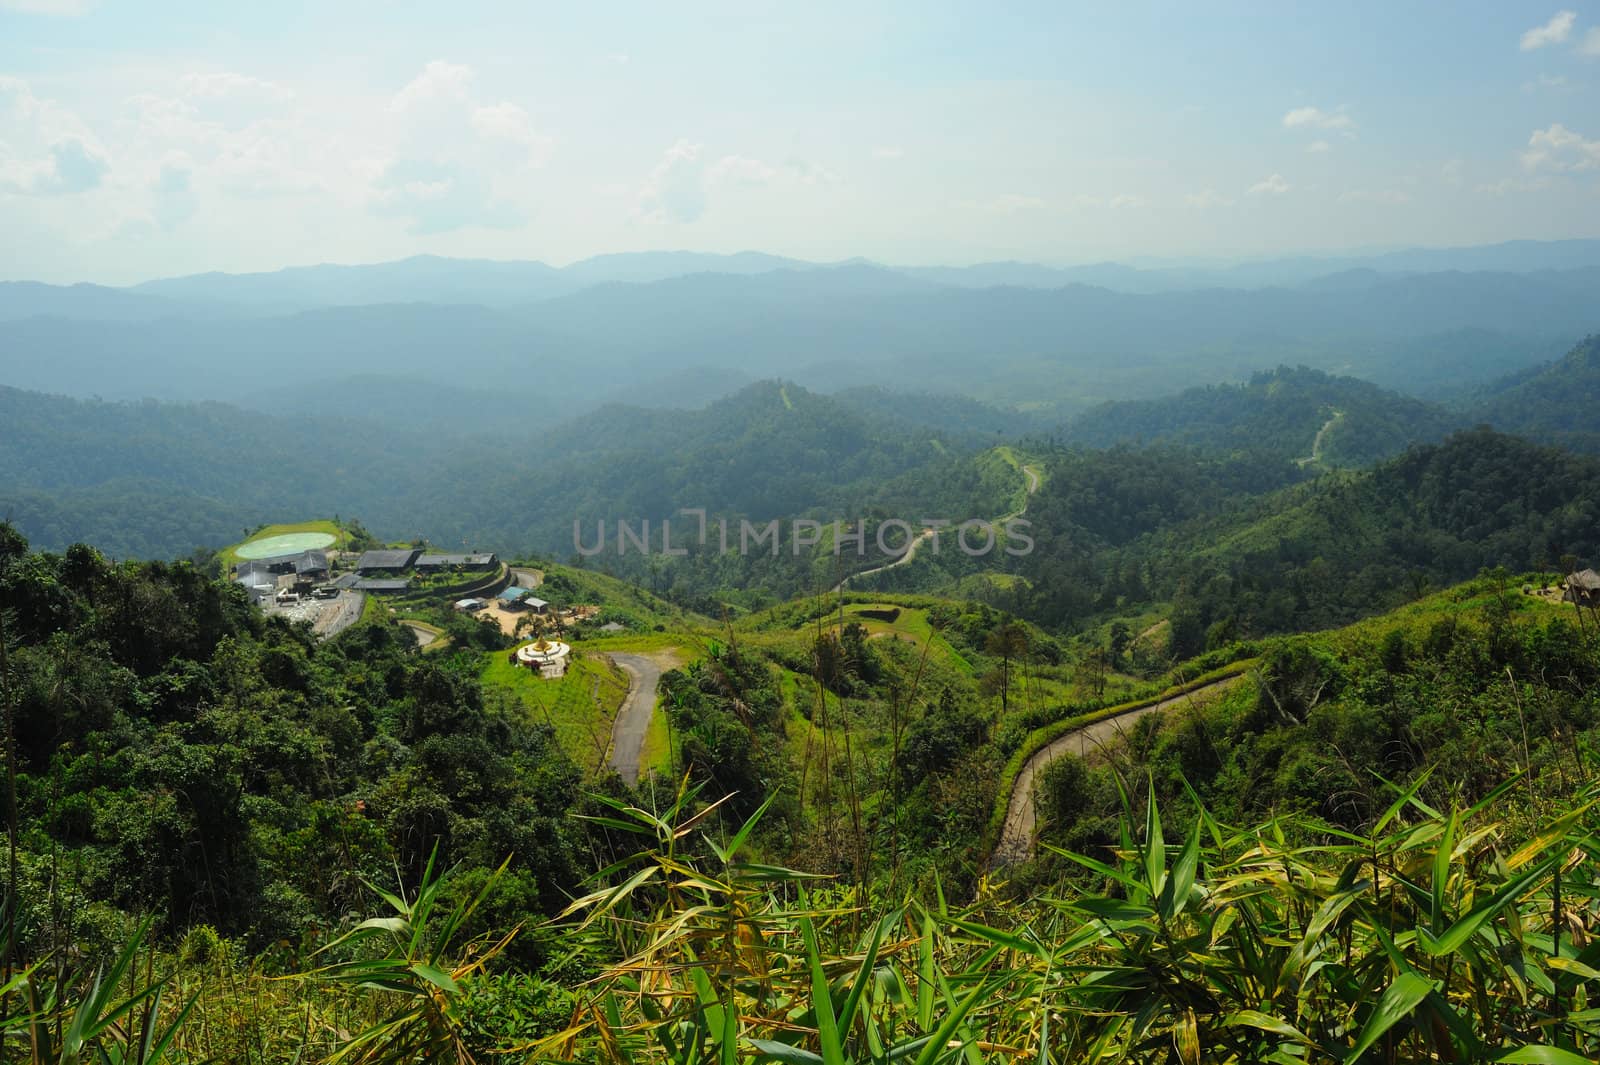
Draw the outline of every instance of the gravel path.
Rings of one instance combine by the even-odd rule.
[[[1037,818],[1033,796],[1035,777],[1046,765],[1065,754],[1086,757],[1099,747],[1118,735],[1139,718],[1177,706],[1208,701],[1248,679],[1248,673],[1222,679],[1200,688],[1067,732],[1042,748],[1025,762],[1015,780],[1000,841],[990,859],[990,868],[999,868],[1032,858],[1037,832]]]

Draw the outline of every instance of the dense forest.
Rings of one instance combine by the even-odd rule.
[[[579,774],[541,727],[486,701],[471,668],[447,657],[420,658],[405,629],[368,625],[323,644],[305,627],[264,619],[236,585],[211,579],[188,563],[112,563],[82,544],[61,555],[33,554],[11,526],[0,526],[0,620],[6,658],[0,673],[16,754],[18,852],[12,884],[17,949],[29,957],[110,948],[128,933],[135,915],[154,915],[163,934],[204,923],[255,951],[336,920],[365,894],[360,882],[420,871],[432,855],[450,865],[489,870],[514,853],[502,900],[519,911],[554,912],[590,863],[580,822],[570,820]]]
[[[535,1060],[873,1061],[873,1045],[953,1063],[964,1044],[1000,1042],[1073,1062],[1105,1045],[1178,1063],[1185,1038],[1242,1062],[1305,1046],[1317,1057],[1358,1057],[1372,1044],[1472,1058],[1539,1043],[1562,1065],[1600,1046],[1584,1011],[1593,864],[1561,864],[1591,842],[1594,739],[1600,724],[1600,624],[1534,598],[1500,572],[1347,630],[1231,646],[1175,676],[1229,662],[1246,681],[1220,700],[1141,721],[1093,758],[1050,761],[1035,794],[1044,844],[1035,860],[999,873],[983,866],[990,822],[1010,778],[993,768],[1027,749],[1028,735],[1120,699],[1082,678],[1087,651],[986,607],[934,599],[799,600],[708,631],[704,655],[661,680],[677,773],[630,790],[613,777],[586,778],[524,707],[485,684],[473,644],[428,654],[382,618],[320,643],[305,627],[263,618],[237,590],[188,563],[110,563],[88,546],[42,555],[0,526],[4,705],[14,744],[16,859],[6,880],[9,957],[35,967],[25,987],[56,987],[86,1019],[75,1029],[41,1000],[35,1047],[160,1045],[154,1060],[480,1061],[507,1050]],[[1298,949],[1342,956],[1337,966],[1292,977],[1310,996],[1263,988],[1275,966],[1287,981]],[[1563,1002],[1558,1013],[1506,994],[1519,964],[1548,973],[1541,995]],[[114,959],[118,976],[102,996],[74,983],[78,957]],[[21,1038],[33,1006],[0,1018],[0,1037]],[[1565,949],[1548,938],[1555,921],[1574,935]],[[905,992],[868,994],[875,974]],[[637,983],[645,965],[660,996]],[[1220,921],[1229,905],[1251,923]]]
[[[1363,466],[1392,456],[1416,443],[1436,441],[1460,425],[1459,416],[1435,405],[1387,391],[1365,381],[1333,376],[1309,368],[1281,368],[1252,375],[1247,383],[1191,389],[1169,399],[1112,402],[1092,409],[1070,421],[1060,433],[1064,443],[1100,449],[1120,444],[1168,444],[1225,454],[1252,453],[1324,466]]]

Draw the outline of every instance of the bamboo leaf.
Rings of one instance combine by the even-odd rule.
[[[420,962],[416,962],[409,965],[409,970],[436,987],[450,993],[455,993],[459,991],[459,987],[451,975],[434,966]]]
[[[761,1055],[762,1059],[783,1062],[787,1065],[824,1065],[824,1059],[813,1052],[794,1046],[769,1040],[752,1038],[746,1041]]]
[[[1222,1022],[1224,1026],[1231,1027],[1243,1026],[1254,1028],[1310,1045],[1310,1041],[1301,1031],[1282,1019],[1254,1010],[1239,1010],[1225,1017]]]
[[[1409,1017],[1415,1009],[1434,989],[1432,982],[1414,973],[1400,973],[1386,991],[1369,1016],[1352,1048],[1345,1058],[1345,1062],[1355,1062],[1379,1039],[1394,1026]]]
[[[1146,883],[1145,887],[1152,899],[1158,898],[1162,893],[1166,878],[1166,855],[1159,810],[1152,776],[1149,781],[1144,852]]]
[[[1555,859],[1548,860],[1503,885],[1499,891],[1473,909],[1469,914],[1455,922],[1452,926],[1436,939],[1423,930],[1419,930],[1419,938],[1425,950],[1435,956],[1446,954],[1457,949],[1491,918],[1505,908],[1509,902],[1522,893],[1528,886],[1547,872]]]
[[[1533,1045],[1520,1048],[1492,1059],[1496,1063],[1507,1065],[1593,1065],[1591,1059],[1566,1050],[1546,1045]]]
[[[1162,917],[1169,921],[1183,912],[1196,877],[1200,847],[1200,824],[1198,819],[1193,825],[1183,848],[1161,893],[1159,907]]]
[[[824,971],[814,923],[808,915],[800,919],[799,924],[809,964],[813,1005],[824,1062],[828,1065],[846,1065],[829,984]]]

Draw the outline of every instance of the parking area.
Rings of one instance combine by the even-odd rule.
[[[307,598],[297,603],[281,605],[272,600],[262,608],[269,616],[278,615],[297,622],[302,621],[311,623],[315,632],[323,637],[331,637],[356,622],[361,616],[365,601],[365,593],[352,590],[342,590],[336,598],[328,599]]]

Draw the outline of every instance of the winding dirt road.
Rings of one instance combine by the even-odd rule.
[[[1150,705],[1131,710],[1066,733],[1044,746],[1024,763],[1015,780],[1000,841],[990,859],[990,869],[1001,868],[1032,858],[1037,832],[1037,818],[1033,797],[1035,777],[1047,764],[1066,754],[1085,757],[1121,733],[1139,718],[1183,704],[1195,704],[1213,699],[1248,679],[1248,673],[1219,680],[1189,692],[1172,696]]]
[[[1343,411],[1333,410],[1331,416],[1318,431],[1314,438],[1310,455],[1296,460],[1297,464],[1301,467],[1321,463],[1322,454],[1328,435],[1342,422],[1344,415]]]

